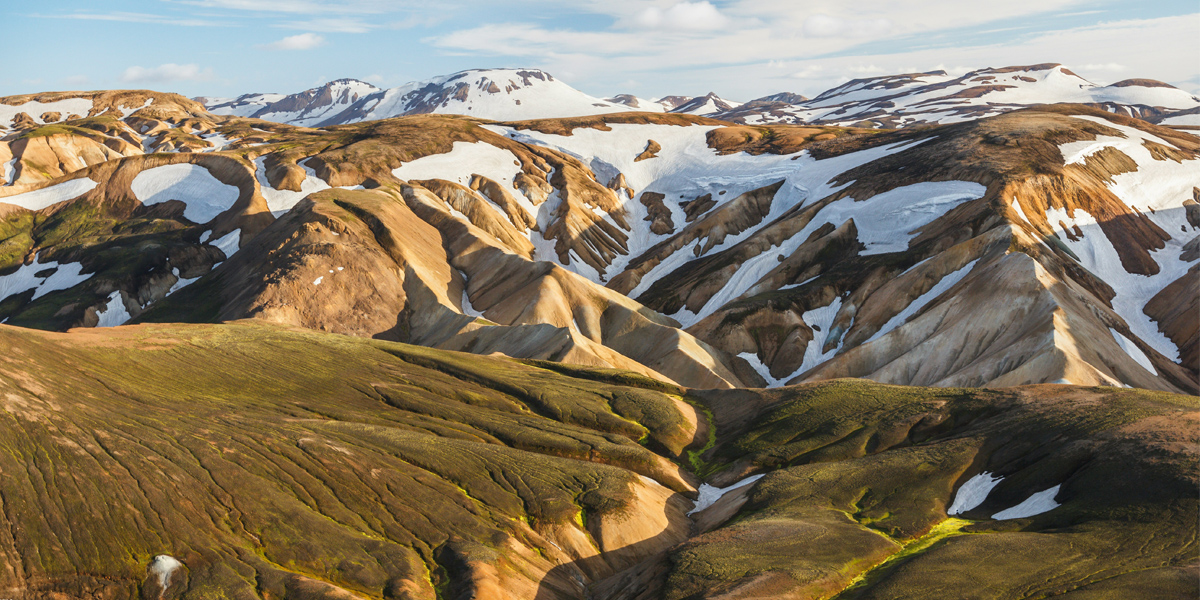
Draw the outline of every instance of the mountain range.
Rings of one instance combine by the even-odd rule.
[[[852,81],[810,99],[784,92],[742,104],[709,96],[595,99],[536,69],[467,71],[387,90],[349,79],[297,94],[192,99],[154,91],[51,92],[0,99],[0,332],[11,351],[0,360],[0,446],[0,598],[53,594],[178,599],[212,595],[284,598],[937,598],[968,585],[980,598],[1186,596],[1199,580],[1194,554],[1200,367],[1200,98],[1147,79],[1095,86],[1056,64],[948,74],[935,72]]]
[[[537,69],[503,69],[471,70],[384,90],[362,81],[342,79],[296,94],[248,94],[235,99],[197,97],[213,114],[252,117],[303,126],[326,126],[415,114],[460,114],[495,120],[554,118],[630,111],[686,113],[748,124],[786,123],[895,128],[922,124],[959,122],[1039,104],[1080,103],[1156,122],[1169,119],[1180,125],[1199,125],[1200,98],[1162,82],[1146,79],[1128,79],[1104,86],[1089,82],[1061,65],[1050,63],[1027,66],[980,69],[955,78],[942,71],[895,75],[853,80],[811,98],[785,91],[742,103],[721,98],[712,92],[704,96],[667,96],[652,101],[624,93],[604,100],[580,92]]]

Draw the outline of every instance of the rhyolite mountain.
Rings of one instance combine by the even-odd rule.
[[[1047,64],[981,69],[956,77],[941,71],[892,75],[853,80],[824,92],[813,99],[777,99],[773,102],[752,103],[708,115],[723,119],[751,124],[780,123],[865,126],[891,128],[937,123],[961,122],[1040,104],[1071,103],[1086,104],[1112,112],[1156,121],[1200,108],[1200,98],[1163,82],[1147,79],[1127,79],[1103,86],[1088,81],[1059,64]]]
[[[746,124],[807,124],[891,128],[966,121],[1042,104],[1077,103],[1168,125],[1200,126],[1193,116],[1200,107],[1199,97],[1160,81],[1134,78],[1102,86],[1091,82],[1056,63],[981,69],[956,77],[941,71],[900,74],[852,80],[811,98],[785,91],[742,103],[722,98],[713,92],[703,96],[666,96],[653,101],[624,93],[603,100],[578,91],[539,69],[498,69],[468,70],[383,91],[368,83],[350,79],[339,80],[296,94],[248,94],[235,99],[207,97],[196,98],[215,114],[254,117],[301,126],[324,126],[415,114],[460,114],[495,120],[512,120],[580,116],[623,111],[670,112],[699,115]]]
[[[629,98],[581,116],[538,118],[437,114],[534,102],[548,75],[507,91],[494,71],[478,76],[441,81],[425,95],[342,86],[295,100],[261,98],[238,108],[261,116],[354,114],[350,122],[316,128],[212,111],[182,96],[145,91],[67,92],[0,98],[0,335],[9,351],[0,356],[0,597],[183,598],[855,598],[950,597],[970,588],[979,598],[1186,596],[1200,583],[1195,550],[1198,423],[1200,368],[1200,143],[1183,114],[1119,113],[1086,104],[1012,106],[939,124],[902,128],[736,123],[695,115],[631,110]],[[385,99],[423,113],[383,119]]]
[[[27,124],[5,137],[0,154],[16,185],[0,187],[4,214],[0,318],[9,324],[57,330],[116,321],[222,321],[249,318],[448,349],[628,369],[688,387],[760,386],[838,377],[862,377],[893,384],[978,387],[1058,382],[1197,392],[1196,293],[1200,137],[1083,105],[1044,106],[940,126],[887,132],[834,127],[736,125],[689,115],[630,113],[519,122],[487,122],[460,116],[425,115],[313,129],[210,114],[187,99],[109,92],[110,105],[146,107],[118,117],[115,110],[64,122]]]
[[[235,99],[215,98],[200,98],[213,114],[252,117],[289,124],[314,127],[351,123],[414,114],[460,114],[489,119],[520,119],[564,117],[633,110],[648,110],[637,106],[636,98],[606,100],[595,98],[577,90],[539,69],[480,69],[465,71],[421,81],[411,82],[397,88],[381,89],[361,81],[350,79],[339,80],[296,94],[248,94]]]

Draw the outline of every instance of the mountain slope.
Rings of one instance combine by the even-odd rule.
[[[320,87],[289,95],[271,94],[247,94],[232,100],[216,98],[199,98],[210,112],[217,115],[227,115],[256,118],[302,126],[314,126],[336,116],[366,96],[383,91],[371,84],[353,79],[338,79]]]
[[[628,369],[690,387],[737,387],[852,376],[899,384],[991,386],[1060,382],[1196,392],[1196,317],[1187,307],[1195,276],[1197,140],[1193,136],[1081,105],[1017,111],[958,124],[886,133],[835,127],[739,126],[687,115],[626,114],[504,123],[428,115],[310,130],[278,125],[270,134],[254,129],[263,122],[229,118],[218,130],[235,144],[209,158],[126,157],[64,176],[43,189],[0,190],[12,209],[8,216],[0,317],[14,324],[55,329],[133,319],[208,321],[255,317],[293,325],[454,349]]]
[[[145,325],[58,334],[1,326],[0,379],[7,389],[0,403],[0,592],[16,597],[69,595],[158,598],[263,596],[302,599],[475,597],[525,599],[829,596],[860,578],[850,597],[936,596],[965,562],[978,597],[998,600],[1018,593],[1118,598],[1129,589],[1162,598],[1194,590],[1196,399],[1141,391],[1049,386],[1003,390],[905,388],[848,380],[769,391],[689,392],[632,374],[457,354],[387,342],[242,322],[224,325]],[[721,487],[748,484],[694,507],[697,479],[691,468]],[[1054,491],[1036,507],[1013,518],[1002,514],[1047,489]],[[974,493],[980,478],[995,486]]]
[[[463,71],[385,90],[354,80],[338,80],[321,87],[292,95],[252,94],[230,101],[222,99],[205,99],[209,109],[216,114],[244,116],[303,126],[327,126],[418,114],[457,114],[497,120],[567,117],[632,110],[636,108],[617,100],[604,100],[587,95],[537,69],[484,69]]]
[[[941,71],[897,75],[853,80],[824,92],[811,100],[731,109],[711,116],[751,124],[780,123],[806,123],[832,125],[872,123],[877,127],[893,128],[919,124],[960,122],[1040,104],[1069,103],[1089,104],[1108,111],[1148,119],[1172,112],[1200,106],[1200,98],[1162,82],[1144,79],[1129,79],[1106,86],[1099,86],[1083,79],[1061,65],[1049,64],[982,69],[954,78]]]

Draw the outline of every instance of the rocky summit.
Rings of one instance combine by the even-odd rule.
[[[789,91],[740,103],[715,95],[593,98],[539,69],[470,70],[388,89],[345,78],[299,93],[193,98],[146,90],[40,93],[0,99],[0,415],[0,599],[525,599],[1192,598],[1200,584],[1196,513],[1200,508],[1200,98],[1153,79],[1094,85],[1058,64],[976,70],[956,78],[939,71],[854,80],[810,98]]]

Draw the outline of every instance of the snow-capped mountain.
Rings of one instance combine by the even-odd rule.
[[[647,109],[590,96],[556,79],[548,73],[534,69],[483,69],[465,71],[384,90],[356,80],[340,80],[297,94],[282,96],[275,94],[254,94],[241,97],[234,101],[215,102],[222,99],[200,99],[216,114],[256,117],[277,122],[306,126],[326,126],[417,114],[460,114],[496,120],[515,120],[565,117]]]
[[[233,100],[214,98],[198,98],[213,114],[250,117],[302,126],[315,126],[344,111],[365,97],[383,91],[374,85],[354,79],[340,79],[299,93],[287,95],[275,94],[248,94]]]
[[[651,100],[642,98],[629,94],[620,94],[605,100],[609,102],[626,106],[637,111],[650,112],[665,112],[674,108],[674,105],[669,105],[659,100]]]
[[[1088,81],[1059,64],[1048,64],[982,69],[954,78],[942,70],[853,80],[825,92],[811,100],[734,109],[710,116],[750,124],[779,123],[806,123],[832,125],[850,125],[867,122],[879,127],[892,128],[915,124],[962,122],[1039,104],[1076,103],[1093,105],[1106,110],[1140,118],[1148,118],[1200,106],[1200,98],[1163,82],[1145,79],[1131,79],[1103,86]]]
[[[692,98],[674,107],[669,111],[674,113],[700,115],[702,116],[713,115],[734,110],[742,103],[725,100],[714,93],[710,92],[709,94]]]

